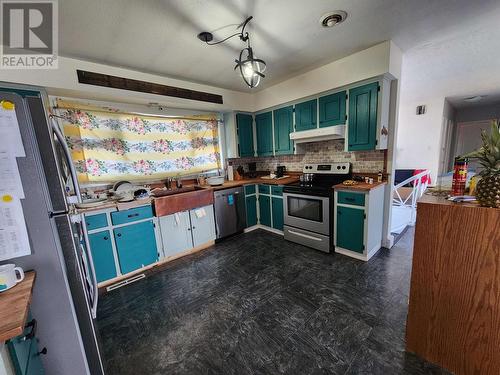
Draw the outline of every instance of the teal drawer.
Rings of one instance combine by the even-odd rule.
[[[124,211],[111,212],[111,218],[114,225],[117,225],[149,218],[153,217],[152,206],[144,206],[140,207],[134,208]]]
[[[27,325],[22,335],[16,337],[8,341],[7,344],[12,362],[16,372],[16,374],[25,375],[27,371],[32,341],[36,338],[26,339],[33,328],[30,324],[32,321],[29,316],[27,323]]]
[[[258,189],[259,194],[265,194],[270,195],[270,185],[260,185],[259,184]]]
[[[275,196],[282,196],[283,192],[283,186],[277,185],[272,185],[271,188],[271,194]]]
[[[245,186],[244,187],[245,191],[245,195],[249,195],[257,193],[256,192],[256,186],[254,185],[247,185]]]
[[[105,227],[108,225],[106,216],[105,212],[101,214],[97,214],[93,215],[85,216],[85,219],[87,230],[92,230],[100,228]]]
[[[363,193],[355,193],[351,192],[339,191],[338,194],[338,203],[345,204],[355,205],[360,206],[364,206],[365,204],[365,194]]]

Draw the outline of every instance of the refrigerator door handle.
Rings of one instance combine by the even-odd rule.
[[[53,117],[51,117],[51,127],[59,142],[63,150],[67,165],[69,169],[74,188],[78,203],[82,203],[82,199],[79,184],[77,178],[77,174],[73,163],[71,158],[71,154],[63,135],[60,129],[55,121]]]
[[[98,285],[94,263],[91,250],[90,249],[90,243],[88,238],[86,224],[82,214],[82,219],[81,223],[83,236],[84,236],[85,246],[82,244],[79,245],[85,248],[81,249],[86,253],[90,263],[89,268],[91,269],[92,277],[93,296],[91,305],[91,309],[92,319],[96,319],[97,314],[98,296]]]

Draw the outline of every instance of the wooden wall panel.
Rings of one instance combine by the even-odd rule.
[[[500,371],[500,210],[472,205],[452,204],[440,198],[424,197],[418,205],[408,319],[407,324],[407,350],[412,352],[457,374],[499,375]]]

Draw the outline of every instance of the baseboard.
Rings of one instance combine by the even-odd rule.
[[[335,247],[335,252],[344,255],[360,260],[365,261],[367,261],[377,253],[381,247],[382,246],[378,245],[368,251],[366,255],[365,254],[361,254],[350,250],[338,247]]]
[[[105,288],[109,291],[118,287],[130,284],[130,283],[139,279],[137,276],[139,276],[144,273],[153,269],[164,265],[170,262],[175,260],[198,252],[206,249],[214,245],[216,241],[210,241],[203,244],[183,252],[167,257],[161,259],[155,263],[126,274],[118,276],[114,278],[103,282],[98,284],[98,289]],[[115,286],[116,284],[121,284]]]
[[[258,229],[262,229],[267,231],[273,233],[280,235],[284,235],[284,232],[280,230],[262,225],[260,224],[258,224],[251,227],[245,228],[244,233],[252,232],[253,231]]]

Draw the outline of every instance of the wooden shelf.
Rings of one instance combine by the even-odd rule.
[[[6,341],[23,333],[25,327],[32,295],[35,278],[35,271],[25,272],[25,279],[14,287],[4,292],[0,293],[0,342]]]

